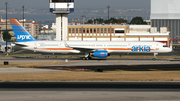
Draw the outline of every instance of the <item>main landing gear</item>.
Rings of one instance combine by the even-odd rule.
[[[91,60],[91,57],[83,57],[85,58],[81,58],[84,60]]]
[[[90,53],[85,53],[85,57],[81,58],[84,60],[91,60]]]
[[[158,53],[154,53],[154,58],[151,60],[156,60]]]

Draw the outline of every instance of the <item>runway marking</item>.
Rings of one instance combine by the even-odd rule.
[[[57,63],[57,61],[52,62],[55,63]]]
[[[129,66],[133,66],[133,67],[138,65],[126,65]]]
[[[148,70],[155,71],[161,71],[163,70],[155,69],[150,69]]]
[[[117,70],[115,71],[127,71],[125,70],[115,69]]]
[[[119,63],[121,63],[121,61],[116,62]]]

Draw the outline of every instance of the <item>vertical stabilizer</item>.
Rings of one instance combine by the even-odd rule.
[[[35,41],[39,41],[35,39],[22,25],[15,19],[9,19],[10,21],[10,23],[12,27],[17,40],[17,42],[22,42]]]

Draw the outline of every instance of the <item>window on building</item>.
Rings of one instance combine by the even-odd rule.
[[[83,33],[85,33],[85,28],[83,28]]]
[[[69,33],[71,33],[71,28],[69,28]]]
[[[120,33],[124,34],[124,32],[125,32],[123,28],[116,28],[115,31],[115,33]]]
[[[108,28],[108,33],[110,33],[110,28]]]
[[[94,28],[94,33],[96,33],[96,28]]]
[[[99,33],[99,28],[97,28],[97,32]]]
[[[115,30],[115,33],[124,33],[124,30]]]
[[[89,28],[87,28],[87,33],[89,33]]]
[[[112,33],[114,33],[114,28],[112,28]]]
[[[92,33],[92,28],[90,28],[90,33]]]
[[[79,29],[80,33],[82,33],[82,28]]]
[[[101,33],[103,33],[103,28],[101,28]]]
[[[107,29],[105,27],[104,32],[105,33],[107,33]]]
[[[73,27],[72,31],[73,29],[73,33],[75,33],[75,29]]]
[[[76,33],[78,33],[78,28],[76,28]]]

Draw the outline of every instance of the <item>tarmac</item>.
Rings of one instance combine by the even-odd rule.
[[[1,101],[13,101],[11,100],[20,101],[72,101],[179,101],[180,99],[180,82],[0,82],[0,95]]]
[[[1,101],[179,101],[180,99],[179,94],[180,96],[180,93],[178,92],[158,92],[160,91],[150,92],[146,91],[140,92],[136,91],[132,92],[123,91],[119,92],[115,91],[57,91],[59,92],[55,91],[0,91],[0,95]]]
[[[16,68],[18,67],[12,68],[0,68],[0,73],[30,73],[35,72],[33,73],[42,72],[55,72],[57,71],[55,70],[48,70],[54,68],[60,69],[62,68],[81,69],[88,69],[92,70],[100,68],[100,69],[109,70],[126,70],[126,71],[130,70],[137,71],[141,71],[146,70],[144,71],[153,70],[180,70],[179,66],[180,64],[180,60],[178,59],[158,59],[154,61],[155,60],[149,59],[136,59],[130,58],[132,59],[126,58],[114,58],[100,59],[94,58],[91,60],[82,60],[79,58],[72,58],[68,59],[64,58],[34,58],[16,57],[0,57],[0,62],[2,63],[6,61],[10,63],[8,64],[19,63],[42,63],[42,66],[38,66],[37,68],[39,69],[25,68]],[[44,66],[43,63],[56,63],[56,64]],[[58,72],[64,72],[59,70]],[[45,68],[46,69],[41,69],[41,68]]]
[[[179,64],[180,62],[180,60],[178,59],[158,59],[154,61],[155,60],[149,59],[136,59],[130,58],[132,59],[126,58],[112,58],[102,59],[98,59],[94,58],[93,60],[82,60],[79,58],[69,58],[71,59],[63,58],[32,58],[16,57],[0,57],[0,62],[3,63],[4,61],[8,61],[10,63],[51,63],[56,62],[60,63],[64,63],[67,65],[61,64],[63,65],[57,65],[59,66],[85,66],[102,65],[144,65],[161,64]],[[56,65],[52,65],[55,66],[56,66]]]
[[[11,100],[20,101],[33,101],[31,100],[38,101],[158,101],[162,100],[162,101],[166,100],[171,101],[180,101],[180,82],[0,82],[0,95],[1,101],[13,101]],[[144,71],[155,70],[159,70],[163,71],[167,70],[170,71],[174,70],[175,71],[180,70],[179,66],[180,62],[179,60],[171,59],[158,59],[154,61],[150,59],[126,59],[121,58],[115,59],[117,58],[105,59],[96,59],[85,61],[87,60],[80,60],[79,58],[65,59],[67,58],[47,59],[36,59],[20,57],[1,57],[0,62],[8,61],[9,64],[14,63],[41,63],[50,62],[48,63],[57,62],[62,64],[51,65],[34,68],[19,68],[15,67],[9,68],[0,68],[0,73],[35,73],[58,72],[62,72],[65,70],[52,70],[51,68],[55,67],[66,68],[80,68],[84,67],[88,69],[102,68],[108,70],[123,70],[138,71],[142,70]]]
[[[4,74],[13,73],[47,73],[51,72],[49,73],[56,72],[63,72],[65,71],[61,70],[56,71],[58,70],[47,69],[43,69],[29,68],[24,68],[13,67],[9,68],[0,68],[0,74]]]

